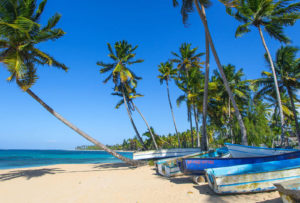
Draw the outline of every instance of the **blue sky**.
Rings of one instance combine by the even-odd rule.
[[[204,53],[204,31],[197,13],[190,15],[189,26],[185,28],[182,23],[179,8],[173,8],[170,0],[157,0],[147,1],[143,0],[115,1],[91,0],[85,2],[77,0],[49,0],[46,7],[41,23],[45,23],[48,18],[56,12],[62,13],[62,17],[58,26],[64,29],[67,33],[64,37],[54,42],[48,42],[40,45],[41,49],[49,53],[68,66],[70,70],[66,73],[51,67],[39,67],[38,73],[40,78],[32,89],[37,94],[52,107],[70,121],[99,141],[106,144],[112,144],[121,143],[124,138],[129,138],[135,135],[124,107],[118,110],[113,108],[119,99],[110,95],[113,85],[109,83],[105,85],[101,82],[105,76],[99,74],[99,68],[95,63],[100,60],[108,62],[106,42],[112,43],[124,39],[140,47],[136,50],[137,58],[143,58],[145,62],[132,67],[135,73],[143,78],[138,87],[138,92],[145,94],[143,98],[137,99],[136,103],[149,122],[155,129],[158,134],[166,134],[174,130],[167,99],[165,86],[159,85],[157,65],[167,60],[171,57],[170,51],[177,51],[181,43],[189,42],[198,47],[200,51]],[[8,76],[7,72],[1,65],[0,70],[0,90],[1,94],[0,105],[0,149],[16,148],[29,149],[72,149],[77,146],[89,143],[52,116],[27,94],[22,92],[14,83],[9,83],[5,80]],[[234,64],[238,68],[243,68],[247,79],[258,78],[262,70],[266,70],[266,66],[263,56],[265,52],[257,31],[255,30],[241,38],[235,39],[234,34],[238,23],[231,17],[226,14],[224,7],[217,0],[207,11],[209,26],[222,64]],[[185,105],[175,109],[175,115],[179,130],[183,131],[188,128]],[[292,40],[294,45],[300,45],[300,25],[298,21],[294,27],[286,28],[286,32]],[[266,36],[266,41],[273,55],[282,44]],[[170,87],[172,101],[174,105],[177,97],[182,94],[172,83]],[[140,118],[134,114],[134,118],[141,133],[146,131],[146,127]],[[216,67],[212,61],[212,70]]]

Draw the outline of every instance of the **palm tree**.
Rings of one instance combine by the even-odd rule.
[[[218,55],[213,42],[209,29],[205,12],[205,7],[209,6],[210,2],[209,0],[182,0],[181,14],[183,18],[183,22],[186,23],[188,16],[188,14],[194,10],[194,6],[195,6],[202,22],[205,30],[205,33],[213,54],[219,71],[222,77],[223,82],[230,98],[235,111],[234,112],[239,123],[240,128],[242,137],[242,144],[247,145],[248,145],[246,128],[245,127],[243,120],[238,108],[227,80],[222,66]],[[178,1],[176,0],[172,0],[173,2],[173,6],[178,6]],[[223,2],[228,5],[231,5],[231,1],[224,0]],[[199,5],[200,2],[200,7]]]
[[[278,85],[280,92],[285,92],[289,95],[290,103],[291,103],[294,120],[295,121],[296,133],[298,140],[300,146],[300,130],[297,115],[297,111],[295,105],[295,99],[297,102],[297,91],[300,87],[300,60],[295,58],[298,50],[298,48],[291,46],[283,46],[277,50],[276,55],[274,63],[275,72],[278,78]],[[262,87],[261,90],[256,94],[261,96],[266,95],[270,95],[274,91],[273,78],[273,74],[269,72],[264,71],[262,74],[263,78],[256,80],[256,84]],[[271,66],[270,60],[266,56],[266,60],[269,66]]]
[[[243,69],[236,70],[235,66],[234,66],[230,64],[228,65],[223,67],[229,86],[232,91],[234,97],[241,110],[245,108],[242,108],[248,105],[248,101],[250,98],[250,86],[249,81],[241,79],[244,77]],[[229,132],[229,136],[230,136],[232,141],[234,140],[232,132],[232,126],[231,128],[233,118],[231,117],[231,113],[233,109],[231,107],[231,100],[226,90],[222,84],[222,78],[218,71],[215,70],[213,75],[212,82],[216,83],[217,88],[214,93],[214,95],[220,103],[221,106],[223,106],[222,110],[225,115],[226,115],[227,119],[226,125]]]
[[[127,103],[129,107],[130,114],[133,112],[131,111],[137,110],[137,111],[140,115],[145,123],[151,136],[152,140],[153,143],[156,150],[158,150],[158,146],[156,142],[155,137],[151,130],[150,131],[150,127],[147,121],[144,116],[139,109],[135,104],[133,101],[135,99],[139,97],[143,97],[143,95],[139,94],[136,93],[135,89],[134,89],[130,91],[132,92],[125,92]],[[122,99],[121,99],[116,106],[116,110],[117,109],[123,104],[124,104],[124,100]],[[123,97],[123,94],[120,92],[115,92],[111,94],[113,95]]]
[[[112,46],[108,43],[109,56],[113,61],[113,63],[105,63],[101,61],[97,62],[97,65],[101,66],[100,73],[105,73],[109,72],[108,77],[102,82],[107,83],[111,78],[115,86],[114,91],[122,93],[124,103],[130,120],[136,134],[138,138],[144,149],[147,149],[138,131],[131,115],[130,109],[129,109],[126,97],[126,93],[130,93],[135,88],[137,84],[137,80],[140,80],[141,78],[135,75],[128,67],[130,65],[143,62],[144,61],[140,59],[134,60],[135,55],[134,51],[136,50],[138,46],[133,47],[125,40],[114,43],[115,52],[113,51]]]
[[[290,4],[290,0],[282,0],[278,1],[272,0],[241,0],[233,9],[228,7],[226,12],[242,23],[237,29],[235,35],[237,37],[241,36],[246,33],[250,32],[250,26],[258,29],[262,42],[267,54],[269,60],[273,75],[274,84],[276,92],[279,109],[281,125],[281,135],[283,140],[285,133],[285,125],[283,112],[282,107],[280,94],[278,84],[276,73],[273,61],[271,55],[264,38],[263,34],[262,27],[264,27],[266,32],[272,37],[281,42],[289,43],[290,41],[283,31],[283,26],[293,25],[300,16],[299,9],[300,11],[300,3],[294,3]]]
[[[176,83],[179,88],[185,92],[185,95],[179,97],[178,100],[180,104],[180,101],[186,100],[187,104],[188,114],[188,119],[191,125],[192,147],[193,145],[193,137],[192,122],[191,118],[192,112],[190,111],[194,111],[195,123],[196,124],[197,142],[198,147],[200,147],[200,137],[198,127],[198,118],[196,112],[198,111],[195,109],[195,105],[194,103],[189,101],[191,97],[192,93],[192,89],[195,84],[194,78],[191,79],[190,76],[193,71],[199,72],[198,71],[203,63],[200,61],[200,57],[204,55],[204,53],[197,53],[198,48],[192,48],[190,43],[184,43],[180,46],[179,50],[179,54],[172,52],[172,54],[176,57],[170,61],[177,63],[177,68],[179,72],[178,76],[176,79]]]
[[[47,25],[42,27],[38,22],[42,14],[47,1],[42,1],[37,7],[36,0],[1,0],[0,21],[1,38],[0,43],[0,60],[3,64],[10,74],[8,81],[15,81],[20,88],[27,93],[45,108],[49,112],[54,116],[83,137],[119,159],[131,165],[136,165],[139,163],[135,161],[122,156],[96,140],[68,121],[38,97],[30,88],[36,81],[38,77],[36,73],[36,67],[39,65],[49,65],[66,71],[69,69],[65,65],[59,62],[49,55],[37,48],[37,45],[44,41],[55,40],[61,37],[65,34],[63,30],[58,28],[54,28],[59,21],[61,16],[60,14],[56,14],[48,20]]]
[[[169,81],[176,76],[177,76],[177,69],[174,69],[173,67],[173,63],[171,62],[164,62],[166,63],[162,63],[157,67],[159,67],[158,71],[162,74],[157,77],[160,79],[160,84],[164,84],[163,83],[165,80],[167,91],[168,99],[171,112],[171,113],[173,120],[174,125],[176,134],[178,139],[178,145],[179,149],[181,145],[180,143],[180,139],[176,124],[175,119],[175,118],[171,101],[170,97],[169,88]]]

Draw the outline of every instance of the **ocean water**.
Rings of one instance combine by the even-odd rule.
[[[20,168],[29,167],[50,165],[57,164],[73,164],[96,163],[111,163],[122,162],[111,155],[105,152],[101,151],[90,151],[68,150],[0,150],[0,169],[5,169]],[[126,157],[131,158],[133,157],[133,153],[129,152],[120,152],[120,154]]]

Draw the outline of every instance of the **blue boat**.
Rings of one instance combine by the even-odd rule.
[[[241,193],[261,192],[266,191],[275,190],[276,188],[274,184],[282,183],[288,180],[295,180],[300,178],[300,158],[293,159],[276,161],[275,161],[252,164],[237,165],[228,167],[214,168],[206,169],[206,177],[208,181],[210,187],[218,194]]]
[[[223,167],[238,165],[245,164],[250,164],[266,162],[270,161],[274,161],[290,159],[300,158],[300,151],[295,151],[297,152],[293,152],[277,155],[261,157],[253,157],[231,158],[185,158],[181,160],[180,166],[180,170],[185,174],[199,175],[203,175],[205,169]]]
[[[214,151],[210,151],[199,153],[190,154],[185,156],[178,157],[165,159],[159,160],[156,163],[156,169],[157,173],[161,175],[166,177],[170,177],[175,176],[182,175],[182,173],[178,164],[179,162],[180,164],[180,160],[184,158],[199,158],[218,157],[225,157],[229,155],[228,149],[225,147],[221,148],[219,148]]]

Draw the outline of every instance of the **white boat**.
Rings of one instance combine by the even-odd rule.
[[[256,157],[265,156],[278,155],[295,151],[299,151],[295,149],[290,149],[274,148],[258,147],[241,145],[237,144],[225,143],[225,144],[229,151],[233,158],[234,157]]]
[[[251,164],[238,165],[227,167],[214,168],[206,169],[206,177],[208,181],[210,187],[218,194],[241,193],[260,192],[273,190],[277,189],[274,184],[283,182],[289,180],[295,180],[300,178],[300,158],[292,159]]]
[[[202,151],[198,148],[172,148],[174,149],[169,149],[153,150],[138,152],[133,153],[133,159],[136,160],[157,159],[168,158],[172,157],[176,157],[183,156],[200,152]]]

